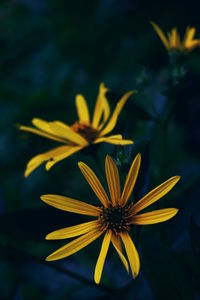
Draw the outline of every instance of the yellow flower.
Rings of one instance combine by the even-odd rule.
[[[178,34],[177,28],[174,28],[171,30],[172,31],[167,33],[167,37],[159,26],[153,22],[151,22],[152,25],[154,29],[160,38],[164,45],[167,50],[170,51],[176,50],[188,52],[194,49],[195,48],[200,46],[200,39],[194,39],[195,31],[196,33],[196,28],[188,26],[186,30],[184,39],[183,39],[181,43],[179,32]]]
[[[45,195],[41,196],[41,200],[52,206],[65,211],[96,217],[96,220],[57,230],[47,235],[46,239],[50,240],[59,239],[65,239],[80,236],[57,250],[46,258],[47,262],[60,259],[67,257],[84,248],[103,234],[104,236],[100,252],[95,269],[94,279],[96,283],[100,282],[101,277],[104,264],[110,243],[111,242],[118,254],[128,273],[130,264],[133,279],[138,275],[140,267],[140,261],[138,253],[129,233],[131,225],[145,225],[158,223],[168,220],[177,214],[178,209],[172,208],[161,209],[150,212],[139,214],[138,213],[161,198],[170,191],[179,180],[179,176],[172,177],[151,191],[136,203],[128,202],[136,182],[141,162],[141,156],[139,153],[134,160],[131,166],[125,182],[124,188],[121,194],[119,171],[111,157],[107,156],[105,162],[105,170],[110,196],[109,198],[100,182],[94,173],[87,165],[82,162],[78,163],[79,167],[85,178],[102,204],[97,207],[81,201],[58,195]],[[129,263],[129,265],[123,253],[122,246],[123,241]]]
[[[110,107],[105,93],[109,90],[101,83],[99,88],[99,92],[96,103],[92,120],[91,120],[87,103],[83,95],[79,94],[76,97],[75,101],[79,120],[74,123],[73,125],[69,126],[62,122],[58,121],[49,122],[36,118],[32,119],[32,124],[36,127],[20,126],[20,130],[27,131],[64,144],[47,152],[38,155],[34,157],[28,162],[25,173],[25,178],[34,170],[43,163],[46,162],[46,170],[48,170],[56,163],[70,156],[76,152],[92,144],[97,144],[103,142],[119,145],[128,145],[133,144],[133,140],[124,140],[121,134],[107,136],[114,128],[116,125],[118,117],[126,102],[130,96],[137,91],[131,91],[124,94],[117,104],[114,111],[110,117]]]

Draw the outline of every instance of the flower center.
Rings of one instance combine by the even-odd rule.
[[[123,207],[119,205],[115,206],[111,206],[107,208],[106,207],[102,207],[102,211],[99,218],[102,228],[102,229],[107,228],[105,229],[110,229],[116,234],[117,234],[122,231],[127,230],[129,230],[128,214],[129,208],[128,206]]]
[[[89,124],[80,123],[79,121],[78,121],[74,123],[71,127],[74,131],[78,133],[82,136],[90,143],[92,143],[97,137],[99,132]]]

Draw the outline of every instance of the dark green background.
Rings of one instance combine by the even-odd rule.
[[[114,0],[90,1],[38,1],[0,1],[0,200],[0,299],[105,299],[170,299],[200,299],[199,283],[200,279],[200,228],[199,224],[200,202],[199,192],[200,164],[199,156],[200,150],[200,48],[187,55],[181,78],[177,78],[177,64],[170,65],[168,56],[164,47],[148,22],[152,20],[156,22],[166,31],[177,25],[182,37],[187,25],[195,26],[200,37],[199,11],[195,1],[179,2]],[[80,159],[93,167],[105,186],[104,161],[107,152],[118,162],[122,180],[137,152],[142,152],[142,167],[134,194],[135,201],[151,189],[173,175],[181,175],[182,179],[173,190],[151,208],[176,207],[180,209],[179,214],[169,222],[141,227],[141,231],[133,230],[132,236],[137,246],[141,260],[141,269],[139,277],[134,281],[126,274],[112,246],[107,257],[101,285],[96,287],[93,281],[93,274],[100,247],[100,240],[69,258],[56,263],[45,263],[44,258],[51,252],[65,243],[65,241],[51,242],[44,239],[45,235],[53,230],[79,223],[87,218],[53,209],[41,202],[40,195],[47,193],[61,194],[99,205],[98,201],[83,178],[76,164]],[[121,114],[115,132],[122,133],[125,137],[134,139],[135,145],[124,148],[103,144],[99,145],[97,156],[98,162],[83,153],[78,153],[54,166],[52,170],[46,172],[43,165],[26,179],[23,176],[26,164],[31,157],[52,148],[57,144],[43,138],[18,131],[18,124],[29,125],[32,117],[38,117],[48,120],[61,120],[71,125],[77,118],[74,102],[76,93],[83,93],[89,102],[90,110],[93,110],[100,81],[110,88],[108,98],[113,109],[122,94],[129,90],[138,89],[138,94],[131,97]],[[174,105],[169,118],[165,121],[173,103]]]

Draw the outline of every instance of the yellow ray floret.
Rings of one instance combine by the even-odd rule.
[[[158,25],[153,22],[150,22],[156,32],[167,50],[168,51],[172,51],[176,50],[184,52],[189,52],[193,50],[195,48],[200,46],[200,39],[195,39],[194,37],[196,30],[196,28],[188,26],[186,30],[184,39],[181,41],[177,28],[173,28],[170,33],[169,31],[166,36],[162,30]]]
[[[167,221],[176,215],[179,209],[175,208],[166,208],[138,214],[142,210],[159,200],[171,190],[179,180],[181,176],[173,176],[148,193],[135,203],[130,202],[130,197],[135,185],[139,172],[141,161],[141,156],[139,153],[133,161],[127,176],[122,193],[121,193],[119,172],[115,163],[111,157],[107,156],[105,162],[105,170],[110,197],[108,195],[94,172],[84,162],[79,162],[79,167],[88,183],[98,198],[99,202],[96,206],[77,200],[62,196],[49,194],[40,197],[46,203],[59,209],[74,213],[95,217],[96,219],[91,221],[57,230],[48,234],[45,239],[51,240],[77,237],[75,239],[57,250],[48,256],[46,260],[51,261],[65,258],[84,248],[102,235],[104,235],[98,259],[96,265],[94,275],[94,279],[97,284],[100,283],[103,268],[110,244],[111,242],[127,272],[129,272],[129,264],[133,279],[138,275],[140,268],[140,260],[138,252],[130,235],[130,226],[154,224]],[[127,259],[123,251],[122,242],[127,256]],[[88,114],[84,113],[84,117]]]
[[[74,98],[78,116],[78,120],[70,126],[62,122],[58,121],[47,122],[47,121],[37,118],[32,119],[32,123],[34,127],[20,126],[20,130],[32,133],[58,142],[64,144],[51,150],[36,156],[28,162],[25,172],[25,177],[26,177],[42,164],[45,163],[47,172],[53,165],[92,144],[98,144],[103,142],[111,144],[124,146],[133,144],[132,140],[123,139],[121,134],[112,135],[108,136],[108,135],[116,126],[119,115],[127,101],[136,91],[131,91],[124,94],[117,104],[112,114],[110,112],[110,107],[106,95],[107,89],[102,82],[99,88],[99,92],[94,111],[93,118],[90,117],[89,109],[86,101],[83,95],[79,94]]]

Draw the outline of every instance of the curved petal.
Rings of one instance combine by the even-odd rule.
[[[171,34],[169,38],[170,43],[170,47],[173,49],[180,49],[181,51],[181,46],[180,37],[178,33],[177,28],[173,28],[171,32]]]
[[[47,162],[45,167],[47,171],[51,169],[50,168],[57,163],[62,160],[70,156],[84,148],[81,146],[67,146],[68,148],[64,149],[66,150],[59,154],[58,154],[53,157],[51,157],[51,159]]]
[[[103,142],[107,140],[108,139],[113,139],[122,140],[122,135],[121,134],[117,134],[115,135],[114,135],[106,137],[98,137],[93,143],[95,144]]]
[[[117,122],[118,117],[122,110],[129,97],[135,93],[137,92],[135,91],[130,91],[123,95],[119,102],[118,102],[114,111],[110,119],[107,124],[104,128],[100,133],[100,136],[102,136],[106,135],[113,130]]]
[[[133,278],[136,278],[139,272],[140,268],[140,261],[138,253],[136,248],[132,240],[127,232],[123,232],[120,234],[125,247],[128,258],[130,265],[132,273]]]
[[[195,48],[200,46],[200,40],[199,39],[195,39],[193,40],[184,48],[188,51],[190,51],[194,49]]]
[[[132,140],[128,140],[122,139],[122,135],[112,135],[114,136],[102,137],[98,138],[92,143],[95,144],[103,142],[116,145],[130,145],[134,143]]]
[[[58,135],[62,138],[66,140],[81,146],[87,146],[88,144],[88,142],[79,134],[74,131],[70,128],[69,127],[65,128],[56,122],[50,122],[49,125],[53,132]]]
[[[171,49],[170,48],[169,42],[166,37],[164,33],[158,25],[153,22],[150,22],[156,32],[160,38],[164,45],[167,50]]]
[[[107,231],[104,237],[101,248],[99,256],[96,264],[94,278],[96,284],[99,284],[100,282],[103,269],[103,268],[107,254],[109,248],[111,237],[112,234],[110,230],[108,231]]]
[[[62,139],[62,138],[52,134],[48,133],[45,132],[31,127],[25,126],[20,126],[19,129],[23,131],[30,132],[34,134],[39,135],[46,138],[60,142],[65,143],[66,143],[66,140]]]
[[[110,114],[110,109],[109,104],[106,97],[106,93],[108,90],[104,85],[102,82],[99,87],[99,93],[97,99],[95,108],[92,122],[92,126],[95,128],[98,128],[102,117],[102,114],[104,114],[104,117],[103,122],[104,124],[107,120]]]
[[[28,177],[30,174],[32,172],[39,166],[46,161],[50,160],[53,163],[55,163],[57,157],[59,157],[64,154],[69,153],[69,149],[73,148],[70,146],[61,146],[53,149],[44,153],[37,155],[30,160],[27,165],[25,172],[25,177]],[[74,147],[75,149],[78,147]],[[72,154],[71,152],[70,156]]]
[[[105,164],[105,168],[107,180],[109,190],[112,203],[114,206],[118,204],[120,199],[121,193],[120,185],[120,181],[118,169],[115,163],[110,156],[107,155],[106,157]]]
[[[49,125],[49,122],[46,121],[39,118],[33,118],[32,120],[32,124],[39,129],[45,132],[52,134],[54,134]]]
[[[106,193],[100,182],[95,174],[87,165],[82,162],[79,162],[78,165],[82,173],[85,178],[96,195],[105,207],[107,207],[108,206],[110,202]]]
[[[168,208],[164,209],[161,209],[150,212],[149,212],[134,216],[132,222],[131,220],[131,224],[144,225],[154,224],[166,221],[170,219],[175,216],[178,212],[178,209],[174,208]]]
[[[37,161],[36,159],[35,163],[29,165],[27,165],[26,169],[24,173],[24,177],[26,178],[38,167],[44,162],[43,158],[40,158],[41,155],[38,155],[36,156],[30,160],[30,162],[28,164],[32,161],[32,160],[37,158]]]
[[[173,176],[163,183],[151,191],[135,204],[134,205],[129,212],[135,214],[154,203],[168,193],[176,184],[180,179],[180,176]]]
[[[80,122],[83,122],[90,123],[90,119],[88,106],[86,101],[83,95],[79,94],[75,96],[77,97],[76,98],[75,100],[77,111],[79,118]]]
[[[119,237],[113,234],[112,233],[111,241],[119,256],[128,274],[129,272],[129,266],[127,260],[123,254],[122,251],[122,246],[121,241]]]
[[[188,27],[186,31],[185,39],[184,43],[186,48],[188,46],[188,42],[189,44],[193,39],[196,32],[196,28],[193,27],[191,28]]]
[[[125,206],[130,197],[131,194],[135,185],[139,171],[141,162],[141,156],[139,153],[135,158],[131,166],[128,174],[126,179],[123,191],[121,199],[121,205],[123,205]]]
[[[99,222],[95,220],[96,221],[92,221],[84,223],[78,225],[72,226],[54,231],[48,234],[46,237],[47,240],[54,240],[70,238],[77,236],[79,236],[93,230],[98,228],[99,226]]]
[[[54,252],[46,258],[46,261],[52,261],[61,259],[69,256],[77,252],[82,249],[88,245],[100,236],[103,232],[102,232],[98,230],[94,230],[87,233],[69,243],[60,248]]]
[[[101,212],[100,208],[94,206],[78,200],[63,196],[57,195],[47,194],[41,196],[40,199],[49,205],[50,205],[61,210],[62,210],[74,213],[85,215],[95,216],[99,216],[100,211]]]

